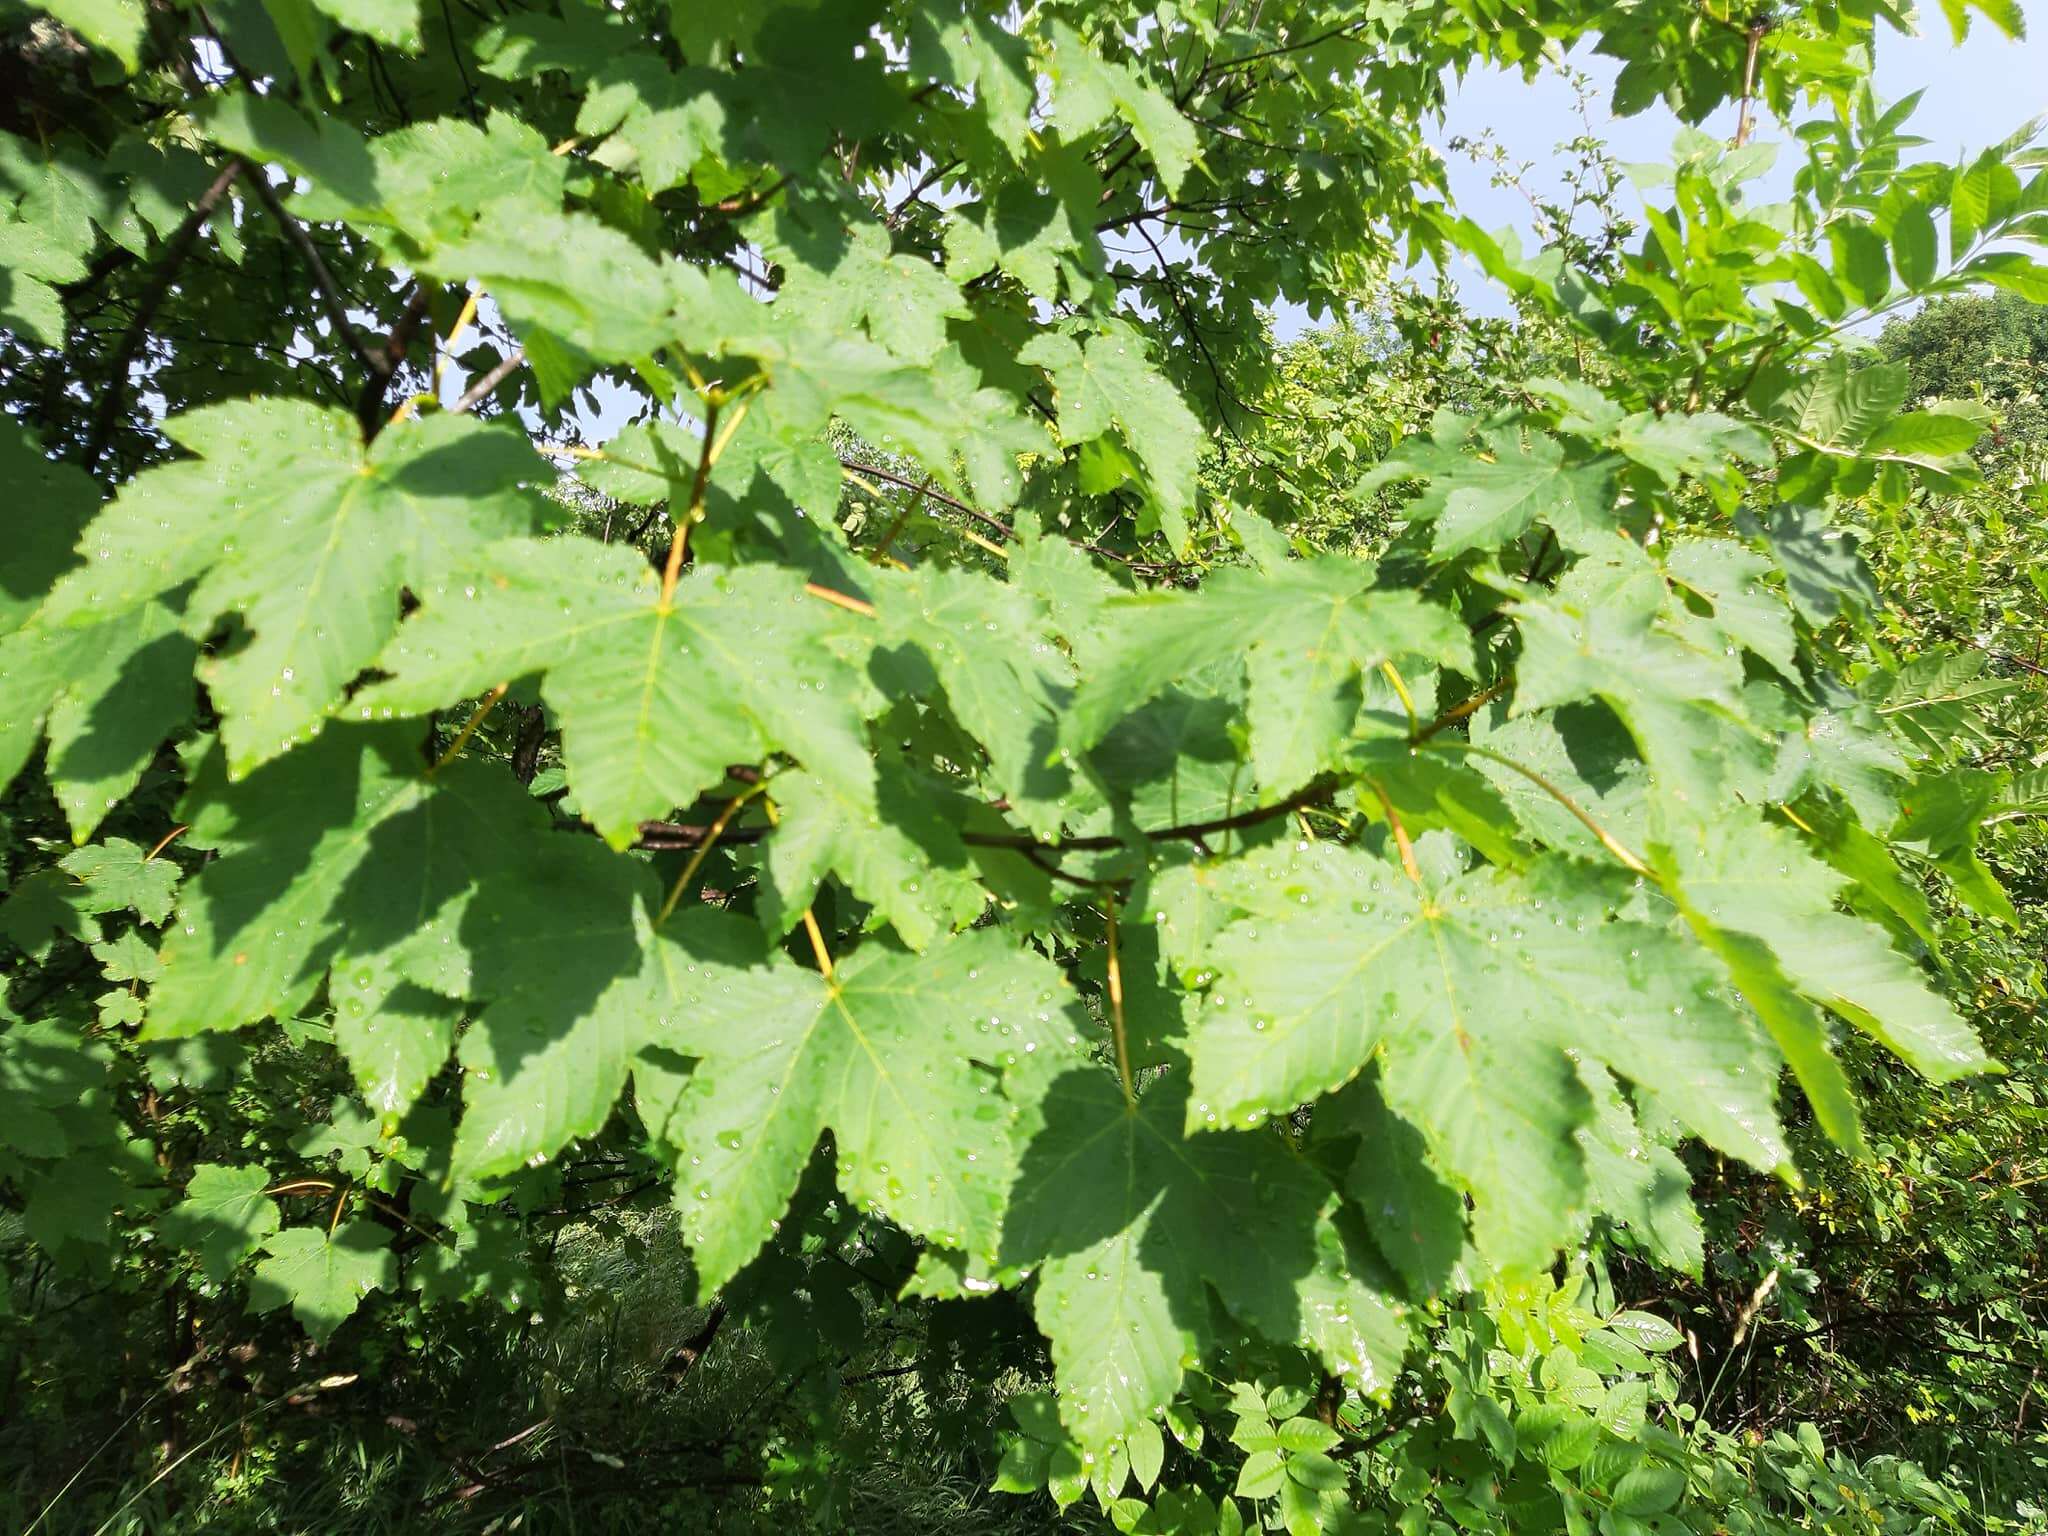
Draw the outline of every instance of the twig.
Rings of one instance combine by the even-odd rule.
[[[1753,103],[1760,44],[1770,25],[1768,17],[1759,13],[1749,24],[1747,30],[1747,47],[1736,131],[1733,142],[1736,149],[1745,146],[1753,130]]]
[[[1452,725],[1472,715],[1503,694],[1513,685],[1514,679],[1512,673],[1504,676],[1488,688],[1446,711],[1429,724],[1409,736],[1409,746],[1418,746],[1428,741]]]
[[[143,338],[203,227],[247,164],[237,156],[225,165],[166,243],[163,255],[136,308],[135,315],[115,351],[114,360],[93,416],[83,457],[83,468],[93,472],[106,448],[115,418],[120,410],[130,370],[141,347]],[[251,181],[261,182],[260,174]]]
[[[255,195],[274,219],[306,265],[337,334],[359,365],[374,376],[379,363],[366,347],[349,316],[347,299],[340,289],[320,252],[297,219],[287,209],[262,174],[250,177],[250,185]]]
[[[515,349],[468,388],[450,409],[451,414],[467,413],[488,396],[525,361],[524,347]]]
[[[412,342],[430,311],[433,290],[427,283],[416,284],[398,318],[393,324],[382,346],[374,353],[371,374],[364,384],[357,402],[358,423],[365,441],[371,441],[384,424],[384,404],[390,386],[404,360]]]

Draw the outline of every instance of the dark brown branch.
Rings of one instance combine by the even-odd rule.
[[[83,464],[88,473],[93,471],[105,450],[127,389],[128,377],[148,329],[199,234],[246,164],[237,156],[225,165],[166,243],[164,253],[115,352],[114,360],[97,403],[84,451]]]
[[[432,295],[430,285],[422,283],[415,286],[398,318],[393,324],[381,348],[372,354],[371,372],[358,397],[356,412],[362,436],[366,442],[373,440],[384,424],[384,410],[389,388],[429,311]]]
[[[1177,840],[1198,842],[1213,834],[1253,826],[1327,799],[1334,792],[1335,784],[1327,778],[1321,778],[1282,800],[1228,816],[1144,831],[1141,835],[1150,841]],[[1021,850],[1070,851],[1106,851],[1127,847],[1130,839],[1112,834],[1091,835],[1059,839],[1041,839],[1025,834],[988,834],[964,832],[961,840],[970,845]]]

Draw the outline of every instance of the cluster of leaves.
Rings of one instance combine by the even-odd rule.
[[[1921,162],[1860,75],[1873,23],[1815,4],[1754,27],[1716,6],[1196,7],[899,3],[450,10],[431,41],[408,3],[157,12],[106,0],[26,23],[15,44],[35,123],[0,140],[1,459],[29,509],[0,596],[0,775],[8,779],[10,983],[0,1050],[0,1181],[34,1275],[169,1298],[172,1379],[229,1349],[196,1334],[287,1309],[311,1346],[436,1308],[523,1307],[556,1292],[540,1241],[590,1175],[668,1197],[712,1316],[805,1292],[816,1359],[845,1374],[868,1306],[927,1307],[955,1368],[1014,1360],[1052,1390],[1014,1399],[1002,1484],[1095,1498],[1124,1529],[1427,1527],[1636,1531],[1738,1505],[1759,1531],[1782,1515],[1675,1413],[1674,1328],[1551,1272],[1561,1250],[1698,1275],[1707,1251],[1688,1156],[1790,1182],[1868,1147],[1855,1077],[1870,1043],[1938,1085],[1995,1065],[1946,992],[1928,895],[2015,924],[1983,831],[2039,809],[2025,769],[1961,762],[1986,703],[2024,688],[1976,652],[1885,646],[1882,599],[1849,524],[1980,489],[1981,405],[1906,402],[1903,370],[1856,367],[1837,339],[1870,313],[1982,282],[2039,297],[2048,176],[2024,137],[1955,169]],[[1744,200],[1768,153],[1688,132],[1631,248],[1521,255],[1456,215],[1420,135],[1447,67],[1535,61],[1584,36],[1625,57],[1621,105],[1825,102],[1789,204]],[[1249,400],[1344,388],[1274,364],[1258,303],[1343,307],[1405,245],[1438,263],[1470,254],[1515,295],[1529,332],[1373,412],[1209,442]],[[879,1274],[839,1337],[816,1259],[854,1231]],[[578,404],[632,389],[642,418],[598,447],[570,440]],[[1456,317],[1404,299],[1409,345]],[[1484,358],[1528,355],[1554,360],[1504,387]],[[849,480],[890,514],[847,513]]]

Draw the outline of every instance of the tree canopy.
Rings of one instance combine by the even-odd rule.
[[[0,1265],[167,1313],[153,1379],[288,1355],[264,1402],[342,1391],[442,1321],[573,1305],[565,1223],[670,1208],[706,1348],[731,1314],[762,1330],[789,1381],[856,1375],[864,1309],[885,1308],[1010,1416],[944,1435],[998,1449],[996,1488],[1096,1506],[1122,1530],[1592,1529],[1776,1529],[1834,1486],[1945,1519],[1954,1496],[1900,1465],[1841,1470],[1793,1436],[1766,1498],[1673,1367],[1701,1341],[1656,1288],[1708,1285],[1732,1199],[1840,1189],[1895,1152],[1895,1096],[2026,1069],[1984,995],[2041,985],[2015,953],[2038,928],[2042,565],[2037,404],[2048,158],[2026,131],[1950,166],[1868,82],[1890,6],[1461,1],[1453,6],[826,0],[724,5],[69,1],[9,18],[0,137],[0,453],[19,496],[0,594],[0,777],[6,778]],[[1666,102],[1686,124],[1667,164],[1598,183],[1603,237],[1522,245],[1461,215],[1428,139],[1450,71],[1541,69],[1583,43],[1619,61],[1617,111]],[[837,1448],[743,1460],[730,1434],[711,1463],[833,1525]],[[1512,322],[1475,321],[1432,278],[1466,265],[1506,293]],[[1276,304],[1358,321],[1337,339],[1275,347]],[[1948,23],[2020,29],[2012,5],[1943,3]],[[578,424],[623,397],[634,421],[598,444]],[[1757,1277],[1723,1369],[1777,1281]],[[1796,165],[1785,201],[1757,192],[1777,156]],[[1971,362],[1988,334],[2021,384]]]

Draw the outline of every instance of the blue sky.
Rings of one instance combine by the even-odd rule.
[[[1910,123],[1911,131],[1928,140],[1921,155],[1951,160],[2004,139],[2024,122],[2048,110],[2048,7],[2043,7],[2035,37],[2013,42],[1979,18],[1959,47],[1939,14],[1926,16],[1921,36],[1909,37],[1880,28],[1875,81],[1880,95],[1892,102],[1917,89],[1925,91]],[[1446,149],[1451,136],[1491,129],[1516,162],[1534,162],[1533,187],[1555,187],[1565,160],[1554,149],[1581,132],[1574,93],[1556,72],[1526,83],[1516,74],[1477,71],[1455,86],[1444,127],[1431,138],[1445,154],[1454,196],[1463,210],[1488,230],[1510,224],[1528,235],[1530,210],[1518,193],[1490,185],[1490,170]],[[1628,118],[1616,118],[1605,107],[1618,65],[1581,48],[1570,60],[1599,83],[1592,124],[1620,161],[1665,161],[1679,123],[1662,105]],[[1483,281],[1458,273],[1466,301],[1491,308]],[[1712,134],[1733,135],[1733,105],[1701,127]],[[1786,137],[1774,122],[1763,120],[1756,136],[1762,142]],[[1299,330],[1306,317],[1284,313],[1279,320],[1283,335]],[[1788,153],[1773,174],[1782,186],[1790,161]]]

